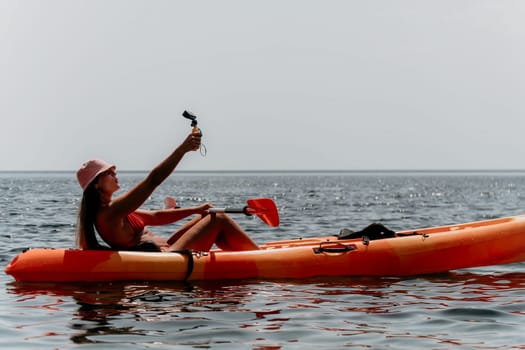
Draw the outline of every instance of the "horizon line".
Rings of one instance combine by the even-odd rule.
[[[177,170],[173,173],[210,173],[233,174],[244,173],[248,174],[265,173],[298,173],[296,174],[307,173],[521,173],[525,172],[525,169],[318,169],[297,169],[293,170],[289,169],[252,170],[245,170]],[[0,170],[0,173],[75,173],[77,170]],[[146,173],[151,170],[118,170],[119,173]]]

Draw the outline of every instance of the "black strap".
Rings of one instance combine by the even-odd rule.
[[[186,282],[191,275],[193,271],[194,266],[193,251],[194,250],[188,249],[184,249],[182,250],[172,251],[173,253],[177,253],[188,256],[188,265],[184,279]]]

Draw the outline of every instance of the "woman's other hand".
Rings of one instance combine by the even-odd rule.
[[[193,208],[196,210],[196,214],[205,215],[208,213],[208,209],[209,209],[213,207],[214,206],[209,203],[205,203],[195,207]]]

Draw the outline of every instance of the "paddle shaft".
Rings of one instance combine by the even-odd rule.
[[[254,209],[250,208],[247,206],[243,207],[245,208],[227,208],[229,207],[223,208],[217,208],[215,207],[208,209],[209,214],[210,213],[221,213],[244,214],[248,216],[249,216],[253,215],[256,211]]]
[[[279,226],[280,221],[276,205],[271,198],[255,198],[247,200],[247,206],[240,208],[219,208],[215,207],[208,209],[208,213],[230,213],[234,214],[237,213],[249,216],[255,215],[259,218],[266,224],[273,227]],[[167,208],[176,206],[176,202],[171,196],[165,204]]]

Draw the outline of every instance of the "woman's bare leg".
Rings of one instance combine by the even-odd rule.
[[[171,245],[174,243],[192,227],[198,222],[202,219],[202,215],[198,215],[198,216],[192,219],[179,228],[175,233],[171,235],[167,241],[168,244]]]
[[[214,213],[203,216],[199,221],[194,223],[191,227],[188,227],[186,232],[181,236],[170,246],[170,250],[192,249],[206,251],[210,250],[214,243],[221,249],[230,251],[253,250],[259,249],[255,243],[242,229],[235,221],[225,214],[219,213]]]

